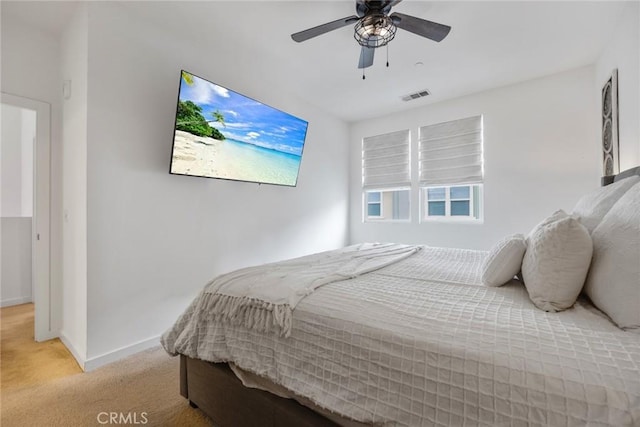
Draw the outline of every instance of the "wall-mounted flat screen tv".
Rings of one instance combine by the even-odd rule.
[[[170,172],[175,174],[290,186],[296,186],[307,130],[308,122],[184,71],[181,72]]]

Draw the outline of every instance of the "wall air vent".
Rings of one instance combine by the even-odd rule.
[[[430,95],[429,91],[425,89],[421,91],[404,96],[402,96],[402,100],[405,101],[409,101]]]

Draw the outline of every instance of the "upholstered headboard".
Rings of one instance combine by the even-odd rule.
[[[605,176],[601,178],[601,186],[605,186],[618,181],[625,178],[636,175],[640,175],[640,166],[636,166],[638,167],[631,168],[619,173],[618,175]]]

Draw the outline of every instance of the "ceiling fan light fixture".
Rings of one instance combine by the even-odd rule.
[[[357,22],[354,29],[354,37],[361,46],[371,48],[377,48],[387,45],[395,36],[397,28],[392,19],[385,15],[381,14],[373,14],[369,15],[366,15]]]

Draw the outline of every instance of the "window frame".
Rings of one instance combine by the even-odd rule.
[[[483,184],[474,183],[476,184],[458,184],[430,186],[419,186],[420,198],[420,223],[439,222],[464,222],[478,224],[482,224],[484,220],[483,215],[484,213],[481,207],[483,196]],[[430,200],[428,196],[428,189],[434,189],[436,188],[445,188],[445,215],[429,215],[429,211],[428,204]],[[461,215],[451,215],[451,201],[469,201],[469,211],[470,215],[465,216]],[[469,198],[451,198],[451,187],[469,187]],[[478,219],[473,215],[476,207],[474,201],[474,187],[478,187],[478,197],[479,201],[478,212]],[[444,200],[439,199],[430,201],[442,201]]]

